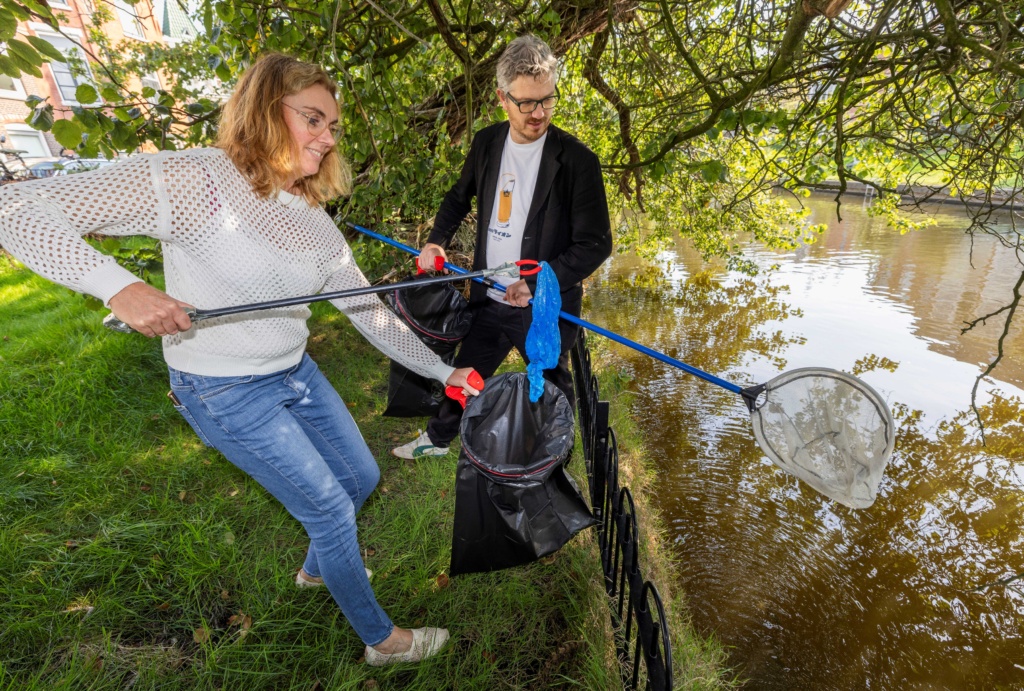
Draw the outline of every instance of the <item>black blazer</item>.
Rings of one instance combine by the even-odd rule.
[[[581,308],[582,292],[581,281],[595,271],[611,254],[612,242],[606,195],[597,156],[575,137],[552,125],[548,128],[535,189],[522,239],[521,257],[548,262],[559,281],[563,310],[578,316]],[[478,205],[474,270],[486,269],[487,226],[491,217],[501,157],[509,130],[509,123],[504,122],[482,129],[474,138],[459,180],[446,194],[436,217],[428,242],[446,246],[471,208],[472,199],[476,197]],[[473,282],[471,290],[471,302],[486,299],[486,286]],[[527,277],[531,290],[535,289],[536,277]]]

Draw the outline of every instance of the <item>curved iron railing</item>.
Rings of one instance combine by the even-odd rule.
[[[628,488],[620,488],[618,480],[618,452],[614,432],[608,425],[609,402],[600,400],[598,382],[591,369],[591,359],[585,340],[581,335],[571,351],[578,416],[592,510],[598,522],[597,530],[606,591],[610,599],[611,617],[623,686],[627,689],[669,690],[673,688],[670,637],[662,600],[655,585],[642,577],[638,560],[638,521],[632,495]]]

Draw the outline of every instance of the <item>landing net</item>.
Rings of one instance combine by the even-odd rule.
[[[879,483],[893,450],[895,435],[894,424],[886,402],[870,387],[855,377],[828,368],[803,368],[787,372],[749,392],[758,394],[749,404],[755,437],[764,452],[778,465],[832,499],[852,508],[867,508],[875,501]]]

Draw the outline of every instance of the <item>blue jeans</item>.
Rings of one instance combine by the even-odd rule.
[[[180,404],[175,406],[205,443],[221,452],[229,461],[256,480],[303,525],[311,541],[304,568],[309,575],[320,576],[347,619],[366,645],[378,645],[390,636],[395,626],[376,601],[364,569],[357,540],[356,514],[379,480],[380,470],[341,398],[307,354],[298,365],[278,373],[237,377],[215,377],[195,375],[169,368],[171,387]]]

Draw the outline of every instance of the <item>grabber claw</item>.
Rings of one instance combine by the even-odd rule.
[[[445,389],[445,395],[459,402],[464,409],[467,404],[467,396],[461,387],[453,386],[447,386]],[[467,379],[468,384],[473,388],[479,391],[483,390],[484,386],[484,381],[480,374],[474,370]]]

